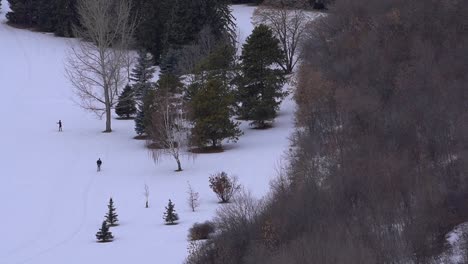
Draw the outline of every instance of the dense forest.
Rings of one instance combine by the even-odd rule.
[[[194,1],[187,2],[180,0],[175,1],[169,0],[144,0],[142,1],[133,1],[132,14],[136,27],[134,34],[135,42],[133,47],[146,50],[152,53],[155,63],[159,63],[163,54],[167,54],[174,50],[179,50],[185,45],[190,45],[195,43],[199,33],[204,29],[204,34],[208,33],[216,40],[223,38],[226,33],[234,27],[233,19],[228,9],[229,1],[224,0]],[[9,23],[42,31],[52,32],[59,36],[71,37],[75,36],[74,27],[80,27],[77,0],[42,0],[38,1],[8,0],[12,11],[7,14]]]
[[[198,0],[194,1],[172,0],[143,0],[133,1],[132,15],[136,24],[134,48],[143,49],[151,53],[157,65],[161,62],[169,63],[183,46],[195,44],[201,35],[209,32],[216,39],[220,39],[226,31],[233,30],[234,22],[227,8],[228,4],[261,4],[263,0]],[[12,11],[7,14],[8,23],[23,27],[33,28],[40,31],[53,32],[58,36],[69,37],[75,36],[74,27],[79,25],[79,17],[77,7],[77,0],[40,0],[36,1],[22,0],[8,0]],[[305,1],[281,0],[266,1],[270,5],[279,5],[299,7],[309,6],[323,8],[326,1],[320,0]]]
[[[466,88],[468,65],[468,2],[461,0],[446,1],[424,0],[405,1],[401,0],[337,0],[328,15],[309,25],[295,98],[298,105],[297,128],[289,155],[289,164],[272,184],[271,194],[260,203],[245,193],[229,206],[219,212],[215,222],[218,232],[199,247],[195,246],[186,263],[440,263],[446,234],[456,226],[468,220],[468,177],[467,173],[468,121],[468,92]]]

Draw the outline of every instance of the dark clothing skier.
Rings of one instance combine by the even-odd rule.
[[[100,157],[97,161],[97,171],[100,171],[101,166],[102,162],[100,159]]]
[[[60,119],[57,124],[58,124],[59,128],[59,132],[63,131],[62,130],[62,123]]]

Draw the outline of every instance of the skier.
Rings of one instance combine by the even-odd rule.
[[[100,158],[97,160],[97,171],[100,171],[101,166],[102,162]]]
[[[59,128],[59,132],[63,131],[62,130],[62,123],[60,119],[57,124],[58,124]]]

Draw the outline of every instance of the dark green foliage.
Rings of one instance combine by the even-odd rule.
[[[108,208],[108,214],[107,212],[105,216],[106,218],[106,222],[111,226],[116,226],[118,221],[118,216],[115,211],[116,211],[116,207],[115,209],[114,204],[112,198],[110,198]]]
[[[8,0],[10,4],[10,8],[12,11],[7,14],[7,18],[10,24],[11,23],[29,27],[34,27],[40,30],[54,33],[59,36],[64,36],[68,37],[72,36],[72,30],[73,24],[78,25],[78,17],[76,7],[76,0],[39,0],[35,1],[29,0]]]
[[[188,53],[193,56],[202,56],[210,53],[210,49],[215,46],[214,44],[227,41],[233,43],[235,39],[234,20],[226,0],[196,0],[192,1],[176,0],[170,6],[170,18],[166,23],[166,29],[167,33],[164,42],[165,51],[162,57],[162,70],[168,73],[177,74],[185,73],[180,65],[181,56]],[[201,47],[207,39],[213,44],[208,45],[197,52],[198,54],[193,53],[191,49],[195,46]]]
[[[278,40],[274,37],[272,31],[266,26],[262,24],[255,28],[244,44],[241,57],[242,62],[241,65],[242,75],[239,82],[239,86],[237,98],[240,105],[238,111],[239,117],[248,120],[252,120],[252,125],[262,128],[267,126],[267,121],[272,121],[275,117],[282,99],[287,95],[281,90],[285,80],[282,70],[273,68],[279,61],[283,60],[283,55],[279,46]]]
[[[153,55],[152,64],[160,63],[162,54],[168,55],[171,49],[180,50],[183,46],[195,44],[200,31],[204,28],[209,28],[210,35],[216,40],[229,36],[234,41],[234,20],[229,9],[227,0],[194,0],[190,1],[180,0],[141,0],[132,2],[131,15],[137,24],[134,34],[136,47],[148,51]],[[77,10],[77,0],[8,0],[12,11],[7,14],[8,21],[14,24],[36,28],[43,31],[53,32],[57,35],[69,37],[73,36],[73,25],[79,26]]]
[[[165,208],[166,210],[163,215],[163,218],[167,225],[172,225],[176,224],[176,221],[179,220],[178,214],[176,212],[174,208],[175,206],[169,198],[169,200],[168,204]]]
[[[153,67],[154,61],[153,63],[153,58],[151,54],[143,50],[139,50],[138,53],[138,57],[137,62],[135,66],[132,70],[130,76],[130,80],[136,83],[146,83],[150,82],[154,75],[156,69]]]
[[[198,83],[199,86],[195,94],[190,103],[191,113],[191,119],[194,125],[192,129],[192,136],[191,140],[194,145],[200,148],[204,148],[208,144],[214,148],[219,147],[223,139],[228,139],[236,142],[242,133],[238,127],[239,123],[231,120],[233,113],[230,107],[234,99],[232,94],[224,83],[220,80],[214,77],[210,77],[205,83]]]
[[[114,238],[112,234],[109,230],[109,226],[107,225],[106,221],[103,221],[102,226],[96,234],[96,239],[97,237],[98,242],[111,242],[113,239]]]
[[[144,125],[145,115],[143,109],[139,104],[138,108],[135,119],[134,118],[135,124],[135,131],[138,135],[142,135],[146,133],[145,124]]]
[[[135,119],[135,132],[139,135],[147,134],[146,128],[151,127],[151,113],[153,106],[153,102],[155,91],[153,84],[149,83],[144,84],[137,84],[139,90],[141,95],[136,97],[141,99],[137,101],[137,113]]]
[[[133,9],[133,16],[138,22],[134,35],[139,48],[150,52],[153,56],[152,60],[153,64],[159,63],[163,49],[163,41],[165,33],[165,24],[168,18],[169,13],[164,11],[167,0],[163,1],[159,0],[140,0],[138,1],[133,1],[134,8]]]
[[[134,95],[133,91],[130,85],[127,85],[124,89],[119,97],[116,107],[115,111],[118,116],[121,117],[129,118],[134,115],[137,111],[135,104]]]
[[[11,11],[6,14],[6,16],[10,23],[22,25],[27,26],[31,26],[35,25],[37,21],[34,17],[37,17],[37,5],[34,1],[28,0],[8,0],[10,7]]]
[[[222,74],[226,74],[226,71],[233,70],[235,61],[236,50],[235,46],[229,43],[225,42],[221,42],[204,58],[200,62],[197,66],[197,71],[201,72],[203,71],[207,71],[213,74],[219,72]]]
[[[132,87],[137,105],[136,115],[135,120],[135,132],[139,135],[147,134],[146,127],[150,127],[148,125],[150,121],[150,115],[149,113],[151,106],[154,93],[154,83],[151,82],[155,72],[155,68],[153,66],[153,59],[151,55],[147,52],[140,50],[138,53],[138,58],[136,66],[132,69],[131,76],[131,80],[135,82]]]
[[[169,48],[161,59],[160,66],[160,70],[161,74],[165,74],[176,75],[180,74],[180,71],[178,65],[178,59],[180,56],[180,51],[173,48]]]

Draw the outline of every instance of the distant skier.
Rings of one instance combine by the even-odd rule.
[[[97,171],[100,171],[102,163],[101,159],[99,158],[97,161]]]
[[[60,119],[57,124],[58,124],[59,130],[59,132],[62,132],[62,123]]]

